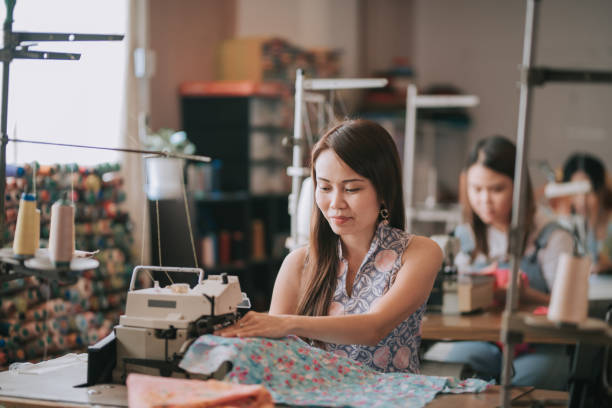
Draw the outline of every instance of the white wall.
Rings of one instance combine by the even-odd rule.
[[[436,83],[448,83],[481,97],[481,105],[472,111],[473,123],[469,144],[480,138],[499,133],[515,139],[518,110],[518,66],[521,61],[526,1],[513,0],[237,0],[237,36],[258,35],[278,35],[304,47],[337,47],[343,49],[343,73],[346,77],[371,75],[372,71],[389,67],[394,56],[406,56],[413,62],[417,75],[417,83],[423,88]],[[534,90],[529,158],[533,161],[546,158],[554,167],[561,166],[565,158],[574,150],[590,151],[604,160],[608,169],[612,172],[612,115],[608,114],[612,106],[612,87],[608,85],[549,84]],[[612,69],[612,2],[608,0],[542,0],[536,61],[540,65],[570,68]],[[539,175],[532,168],[532,175],[538,182]]]
[[[361,2],[361,37],[360,41],[362,58],[362,75],[370,76],[377,71],[388,70],[395,58],[400,57],[405,58],[409,63],[413,63],[414,33],[414,13],[413,0],[366,0]]]
[[[441,82],[455,84],[466,92],[481,96],[481,105],[473,111],[474,124],[471,141],[499,132],[515,140],[518,109],[518,66],[521,62],[525,7],[525,1],[487,0],[415,0],[415,30],[414,59],[420,87]],[[590,151],[605,161],[608,170],[612,171],[612,117],[609,113],[612,105],[612,85],[572,85],[550,84],[534,90],[530,151],[530,160],[547,159],[554,167],[561,166],[566,156],[575,150]],[[536,64],[567,68],[586,68],[612,70],[612,2],[606,0],[543,0],[541,7]],[[539,177],[532,167],[532,176]]]

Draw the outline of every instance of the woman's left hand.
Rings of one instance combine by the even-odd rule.
[[[287,317],[279,315],[270,315],[266,313],[261,313],[250,311],[241,319],[233,325],[214,332],[215,335],[226,337],[257,337],[280,338],[289,335],[287,324]]]

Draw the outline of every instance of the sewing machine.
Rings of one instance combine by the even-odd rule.
[[[431,312],[439,312],[443,314],[456,315],[462,313],[467,313],[486,308],[492,305],[493,301],[494,278],[490,276],[466,273],[460,273],[454,263],[455,256],[460,250],[460,240],[452,234],[446,235],[435,235],[430,238],[439,245],[443,252],[443,262],[441,268],[436,277],[427,305],[427,310]]]
[[[133,372],[154,375],[185,377],[189,376],[178,365],[187,349],[195,339],[204,334],[211,333],[217,328],[226,326],[235,322],[241,314],[250,308],[250,302],[246,294],[241,292],[238,278],[224,273],[220,275],[210,275],[207,279],[203,280],[204,270],[197,268],[138,266],[133,271],[128,293],[125,314],[120,317],[119,325],[115,326],[113,332],[96,344],[88,348],[88,362],[87,385],[110,382],[124,383],[128,373]],[[174,283],[161,288],[156,279],[152,288],[134,290],[138,273],[142,271],[183,272],[198,274],[198,282],[192,289],[186,283]]]
[[[427,310],[432,312],[453,313],[458,313],[457,280],[457,269],[454,263],[454,258],[460,249],[460,241],[452,233],[447,235],[434,235],[430,237],[441,247],[443,254],[443,263],[437,275],[429,298],[427,304]]]

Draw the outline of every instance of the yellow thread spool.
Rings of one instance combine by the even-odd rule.
[[[40,222],[41,210],[37,208],[35,210],[35,227],[34,225],[35,231],[35,242],[34,246],[35,248],[35,252],[40,246]]]
[[[52,205],[51,210],[51,217],[49,243],[49,257],[54,266],[59,267],[64,267],[69,265],[74,253],[74,207],[66,200],[59,200]]]
[[[34,256],[36,250],[37,236],[40,227],[36,228],[36,204],[35,195],[24,193],[20,199],[19,210],[17,218],[15,234],[13,245],[13,250],[16,257],[21,258],[25,258]]]

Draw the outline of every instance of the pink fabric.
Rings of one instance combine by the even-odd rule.
[[[257,408],[272,408],[274,404],[271,395],[262,385],[242,385],[212,380],[207,381],[173,378],[158,377],[139,374],[130,374],[126,382],[128,393],[128,403],[131,408],[175,407],[188,408],[214,407]]]
[[[499,268],[485,274],[489,275],[493,275],[495,278],[495,289],[505,289],[508,285],[509,281],[510,269],[499,269]],[[529,281],[527,276],[524,272],[520,272],[521,285],[528,285]]]

